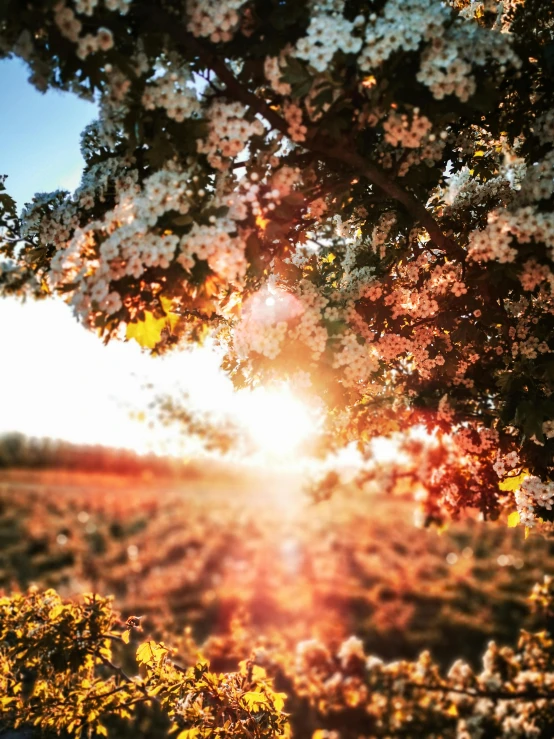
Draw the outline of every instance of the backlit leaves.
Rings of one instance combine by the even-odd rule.
[[[272,682],[260,667],[247,681],[241,672],[226,674],[210,672],[208,664],[203,660],[185,669],[169,660],[170,650],[162,643],[150,640],[140,645],[136,652],[136,668],[146,667],[146,676],[126,675],[114,660],[109,644],[118,620],[109,599],[84,595],[82,603],[64,602],[54,590],[0,598],[0,729],[24,727],[31,724],[43,730],[79,737],[88,736],[89,730],[100,736],[110,736],[108,717],[113,716],[132,721],[135,708],[141,704],[161,705],[181,739],[222,737],[230,732],[238,739],[272,739],[285,733],[286,719],[282,711],[286,695],[273,692]],[[182,695],[189,696],[185,704],[181,699]],[[32,681],[27,680],[23,675],[32,675]]]
[[[171,301],[163,296],[160,301],[164,310],[166,315],[158,318],[150,311],[144,311],[144,319],[127,325],[126,332],[126,338],[129,340],[134,339],[141,347],[145,348],[154,349],[161,340],[163,331],[166,330],[171,333],[179,321],[180,316],[171,311]]]

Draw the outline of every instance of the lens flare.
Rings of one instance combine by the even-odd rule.
[[[241,418],[258,450],[268,457],[284,458],[300,450],[303,443],[309,440],[318,431],[318,417],[306,404],[292,394],[288,388],[278,389],[269,389],[259,388],[245,395],[241,403]]]

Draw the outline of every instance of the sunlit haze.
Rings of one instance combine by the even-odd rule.
[[[75,442],[132,448],[140,452],[191,454],[199,450],[193,439],[185,442],[176,429],[161,429],[136,420],[143,408],[158,393],[171,394],[185,390],[199,410],[227,415],[250,435],[258,457],[283,460],[297,450],[313,432],[316,422],[307,408],[287,391],[257,389],[254,393],[235,393],[230,382],[219,369],[219,356],[210,348],[198,348],[161,358],[152,358],[134,342],[103,345],[98,338],[78,324],[65,304],[58,300],[24,303],[4,298],[0,303],[0,324],[3,330],[3,360],[0,366],[0,380],[3,396],[0,414],[0,433],[18,431],[33,436],[46,436]],[[36,192],[63,188],[74,189],[78,184],[83,163],[79,149],[80,132],[95,116],[95,105],[54,90],[42,95],[27,83],[24,65],[13,60],[0,63],[0,87],[5,95],[18,99],[18,105],[2,121],[0,138],[2,173],[8,174],[7,188],[21,208]]]
[[[302,444],[313,436],[317,426],[317,415],[286,389],[268,390],[260,388],[255,390],[242,398],[240,413],[240,417],[249,431],[258,450],[267,456],[282,459],[298,450]]]

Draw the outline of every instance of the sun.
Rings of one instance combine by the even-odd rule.
[[[300,451],[303,444],[316,436],[319,430],[320,422],[319,414],[291,392],[288,387],[276,389],[259,388],[244,394],[240,404],[240,417],[256,449],[266,457],[282,460]]]

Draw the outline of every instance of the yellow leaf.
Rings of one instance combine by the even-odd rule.
[[[180,318],[180,315],[172,311],[172,307],[173,307],[171,299],[162,296],[160,301],[163,309],[166,314],[169,325],[172,331],[174,329]]]
[[[166,318],[156,319],[151,312],[146,311],[144,321],[139,321],[135,323],[128,323],[126,330],[126,338],[129,340],[134,339],[141,347],[153,349],[158,344],[161,339],[161,333],[166,324]]]
[[[49,619],[51,620],[55,620],[64,610],[64,606],[60,604],[59,604],[55,606],[49,611]]]
[[[267,675],[266,670],[258,665],[253,665],[252,670],[252,680],[257,681],[264,679]]]
[[[128,644],[130,640],[130,630],[126,630],[122,635],[121,637],[124,643]]]
[[[447,712],[446,710],[447,715],[454,716],[458,716],[458,712],[457,708],[455,704],[453,704],[448,708]]]
[[[480,157],[484,156],[485,152],[480,150],[481,151],[477,151],[474,153],[474,157]]]
[[[245,703],[250,710],[255,710],[259,707],[267,703],[267,698],[264,694],[252,691],[250,691],[243,694],[242,697]]]
[[[513,511],[515,512],[510,513],[508,517],[508,527],[511,528],[517,527],[520,522],[520,516],[518,511]]]
[[[195,739],[199,734],[199,728],[189,728],[191,729],[186,729],[182,731],[177,735],[176,739]]]
[[[528,470],[524,470],[521,474],[513,477],[508,477],[501,481],[498,485],[500,490],[505,492],[517,490],[521,485],[521,484],[529,474]]]
[[[153,641],[142,643],[138,648],[136,654],[136,659],[139,665],[143,663],[147,665],[151,663],[160,661],[168,651],[164,646]]]
[[[527,539],[530,533],[530,527],[525,527],[525,534],[524,538]]]
[[[281,711],[284,707],[285,701],[287,698],[287,693],[273,693],[273,702],[276,710]]]
[[[107,737],[108,735],[107,728],[100,724],[99,723],[96,727],[96,733],[99,735],[105,736]]]
[[[134,339],[141,347],[153,349],[161,340],[162,332],[166,327],[172,332],[180,317],[179,315],[171,311],[172,303],[170,299],[162,297],[160,301],[166,315],[157,319],[151,311],[145,311],[145,320],[127,324],[126,337],[129,340]]]

